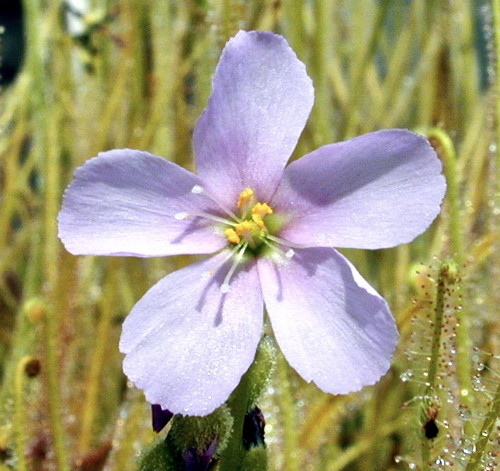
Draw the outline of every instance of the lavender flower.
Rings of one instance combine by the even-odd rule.
[[[285,167],[313,105],[313,87],[304,67],[282,37],[266,32],[240,32],[227,43],[215,73],[212,96],[194,131],[197,175],[159,157],[140,151],[127,149],[106,151],[79,168],[66,192],[59,218],[60,238],[70,253],[148,257],[184,254],[216,254],[166,276],[145,294],[124,322],[120,348],[125,355],[124,372],[145,394],[148,401],[172,412],[193,415],[207,415],[226,400],[252,362],[261,336],[265,305],[278,344],[291,366],[307,381],[313,381],[325,392],[336,394],[349,393],[376,382],[389,368],[398,333],[386,302],[334,247],[374,249],[405,244],[424,231],[438,214],[445,190],[440,161],[426,139],[405,130],[379,131],[320,148]]]

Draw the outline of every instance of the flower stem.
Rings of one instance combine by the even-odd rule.
[[[475,442],[476,447],[464,471],[475,471],[481,469],[483,465],[482,460],[487,446],[489,442],[490,436],[494,426],[500,414],[500,383],[499,383],[490,409],[484,421],[479,435],[479,439]]]
[[[442,159],[448,187],[447,194],[450,222],[450,240],[453,253],[458,269],[462,268],[465,261],[465,255],[462,234],[460,203],[455,149],[452,141],[448,134],[441,129],[433,128],[427,134],[430,139],[437,143],[437,151]],[[456,311],[457,321],[456,331],[457,353],[457,374],[460,390],[460,402],[469,408],[472,404],[472,373],[470,359],[471,346],[470,331],[470,323],[465,310]]]
[[[78,444],[78,452],[80,457],[89,451],[91,443],[93,428],[98,408],[98,400],[101,383],[102,372],[107,361],[106,353],[107,354],[115,300],[113,295],[116,284],[116,274],[118,270],[118,265],[117,260],[112,260],[108,269],[107,278],[102,301],[101,316],[97,327],[96,340],[90,364],[90,370],[88,375],[85,400],[83,408],[82,423]]]
[[[60,199],[60,176],[61,109],[61,104],[52,102],[50,95],[50,87],[45,87],[47,71],[42,58],[46,56],[46,39],[42,34],[50,29],[54,38],[60,33],[59,24],[59,5],[55,4],[48,11],[47,19],[48,23],[41,29],[40,18],[44,12],[42,2],[23,0],[23,8],[25,15],[25,33],[29,45],[25,69],[30,71],[33,83],[31,110],[35,118],[32,155],[42,168],[44,184],[43,192],[44,202],[44,218],[42,231],[45,243],[44,258],[44,270],[47,304],[44,321],[44,330],[47,388],[50,420],[53,437],[55,460],[59,471],[68,471],[69,467],[60,410],[61,397],[60,392],[57,354],[58,338],[58,330],[61,313],[58,307],[57,289],[59,285],[59,264],[56,220]],[[56,53],[53,63],[61,66],[65,58]]]
[[[24,356],[18,363],[16,368],[14,382],[14,391],[15,411],[14,418],[15,444],[17,459],[17,467],[18,471],[25,471],[28,469],[25,457],[25,445],[27,440],[26,438],[25,429],[27,418],[24,412],[25,410],[23,398],[24,394],[24,386],[25,370],[26,364],[33,358],[30,356]]]
[[[409,420],[407,414],[403,414],[393,421],[388,423],[386,423],[377,428],[376,433],[367,436],[360,439],[340,454],[335,460],[330,462],[328,466],[328,471],[340,471],[346,469],[348,465],[365,453],[368,452],[375,443],[380,443],[381,439],[391,435],[393,433],[400,428],[407,425]]]
[[[300,471],[298,454],[299,450],[298,441],[296,415],[296,404],[293,399],[290,386],[288,365],[282,354],[278,354],[278,370],[280,384],[279,391],[279,400],[283,423],[283,454],[285,458],[285,464],[287,471]]]
[[[431,357],[429,365],[426,390],[422,402],[424,420],[427,419],[428,412],[431,408],[438,407],[438,399],[435,393],[438,366],[442,333],[443,328],[445,297],[447,286],[450,280],[449,276],[450,268],[449,263],[443,263],[440,268],[437,283],[436,298],[434,312],[432,341],[431,350]],[[422,466],[423,470],[430,470],[430,462],[432,441],[422,433]]]
[[[244,419],[249,407],[250,386],[251,387],[248,371],[242,378],[238,386],[232,394],[228,402],[229,407],[234,420],[232,433],[227,446],[221,458],[219,471],[235,471],[239,469],[243,460],[244,452],[242,439],[243,435],[243,427]]]
[[[447,183],[447,199],[450,217],[450,240],[453,253],[458,264],[462,265],[465,259],[461,229],[461,216],[459,192],[457,164],[457,159],[455,149],[452,141],[449,135],[441,129],[437,128],[431,128],[427,134],[427,136],[433,143],[437,143],[437,151],[442,160]]]

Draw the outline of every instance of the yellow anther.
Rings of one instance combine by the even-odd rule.
[[[224,233],[228,241],[235,244],[239,244],[241,241],[240,237],[238,235],[234,229],[230,228],[229,228],[224,231]]]
[[[237,234],[244,237],[248,239],[252,237],[252,233],[255,228],[255,224],[251,221],[250,220],[246,220],[236,225],[235,230]]]
[[[254,192],[253,190],[249,188],[245,188],[240,194],[238,199],[237,206],[239,209],[243,209],[252,201],[254,196]]]
[[[273,213],[273,209],[266,203],[257,203],[253,206],[252,211],[252,218],[255,223],[261,230],[266,228],[263,220],[265,216]]]

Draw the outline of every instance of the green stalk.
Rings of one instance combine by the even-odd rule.
[[[60,140],[60,108],[50,104],[47,96],[46,73],[42,60],[46,45],[41,32],[47,30],[40,28],[40,17],[44,18],[49,22],[50,30],[57,37],[59,16],[59,5],[55,4],[53,10],[44,10],[38,1],[24,0],[23,5],[26,20],[25,25],[25,33],[28,45],[28,55],[26,60],[33,78],[32,105],[32,112],[35,118],[34,152],[35,159],[40,165],[44,179],[44,218],[42,230],[45,243],[44,261],[45,279],[49,301],[44,322],[44,330],[47,388],[50,420],[53,438],[55,458],[59,471],[69,471],[69,466],[60,411],[61,397],[58,381],[59,377],[57,353],[58,349],[58,326],[61,312],[57,309],[58,265],[58,248],[56,218],[59,206],[60,190],[60,150],[58,144]],[[54,57],[54,60],[60,61],[64,58]]]
[[[232,433],[227,446],[222,455],[220,464],[219,471],[237,471],[241,466],[245,451],[242,444],[243,428],[243,424],[245,416],[248,411],[251,383],[250,385],[249,375],[245,374],[242,378],[237,388],[232,394],[228,404],[232,416],[234,420]]]
[[[373,435],[366,436],[358,440],[351,446],[344,451],[333,461],[326,467],[326,471],[341,471],[347,468],[348,465],[366,453],[380,442],[380,440],[390,435],[403,426],[407,426],[409,419],[407,414],[401,414],[398,419],[380,426]]]
[[[298,471],[301,469],[299,465],[299,456],[298,427],[296,413],[296,403],[293,399],[289,377],[289,368],[287,363],[282,354],[278,354],[278,359],[277,372],[279,376],[279,402],[282,420],[283,434],[283,451],[285,467],[287,471]]]
[[[500,416],[500,383],[499,383],[490,409],[483,423],[478,439],[475,444],[475,450],[470,459],[464,471],[477,471],[484,469],[483,466],[482,459],[488,445],[491,433],[496,422]]]
[[[382,26],[385,20],[388,8],[390,4],[390,0],[382,0],[376,9],[376,16],[372,23],[370,30],[368,39],[365,41],[360,41],[359,46],[352,60],[353,63],[351,75],[352,86],[350,92],[350,109],[357,110],[360,108],[360,99],[365,96],[364,89],[365,72],[370,63],[370,59],[374,53],[379,36],[383,30]],[[347,118],[344,137],[348,138],[356,134],[356,131],[359,125],[360,115],[355,111],[347,114]],[[366,21],[365,13],[363,12],[363,21]]]
[[[447,192],[450,232],[450,240],[453,254],[458,270],[462,269],[465,259],[465,255],[462,234],[461,215],[456,154],[453,143],[448,134],[441,129],[433,128],[427,134],[429,138],[437,141],[439,154],[442,159],[448,187]],[[457,348],[457,374],[460,390],[460,402],[467,407],[472,407],[472,372],[470,360],[471,345],[470,330],[470,323],[465,310],[460,310],[456,312],[457,318],[456,336]],[[470,426],[466,424],[467,429]]]
[[[497,146],[496,153],[496,170],[500,170],[500,153],[498,149],[500,145],[500,93],[498,93],[499,86],[498,83],[498,69],[500,66],[500,0],[492,0],[494,36],[495,45],[496,79],[496,99],[495,108],[496,112],[495,129],[495,141]],[[497,191],[496,196],[497,208],[500,199],[500,195]]]
[[[432,336],[431,355],[431,359],[429,365],[427,380],[428,384],[422,402],[424,421],[426,419],[429,408],[437,407],[436,401],[438,400],[435,394],[436,383],[441,341],[441,337],[443,330],[444,309],[445,301],[445,294],[448,282],[450,281],[450,267],[448,263],[443,263],[440,269],[437,284],[436,297],[433,323],[434,327]],[[422,465],[424,470],[431,470],[430,462],[432,441],[422,435]]]
[[[428,131],[427,136],[431,141],[437,141],[438,145],[438,152],[443,162],[443,166],[447,184],[447,192],[446,196],[448,204],[448,209],[450,220],[450,240],[453,253],[457,264],[461,266],[465,260],[462,236],[461,214],[460,203],[458,179],[457,160],[456,152],[453,142],[450,137],[444,130],[437,128],[433,128]]]
[[[17,471],[25,471],[28,469],[25,455],[25,447],[27,440],[27,436],[25,432],[27,422],[28,422],[25,412],[25,406],[23,398],[24,394],[24,388],[25,368],[27,364],[33,357],[28,356],[24,356],[18,363],[16,368],[14,382],[14,399],[15,405],[13,426],[15,434],[15,444],[17,459]]]
[[[80,457],[88,452],[90,448],[94,423],[98,410],[98,401],[100,388],[102,387],[101,381],[102,373],[107,362],[107,356],[115,301],[114,296],[114,292],[116,284],[116,277],[115,275],[118,270],[118,260],[114,259],[110,261],[107,276],[107,280],[103,295],[100,312],[101,314],[97,328],[96,340],[90,364],[90,369],[86,383],[86,394],[83,408],[82,423],[78,444],[78,453]]]
[[[313,46],[314,54],[312,54],[311,59],[314,69],[315,102],[312,114],[312,119],[316,130],[315,135],[318,145],[333,141],[333,131],[331,111],[331,96],[330,92],[328,66],[330,62],[328,56],[330,40],[331,22],[334,16],[332,10],[333,2],[322,0],[316,1],[315,16],[315,22],[316,26],[313,41]]]

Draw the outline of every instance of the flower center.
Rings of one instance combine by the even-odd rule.
[[[245,188],[239,195],[234,212],[222,204],[199,185],[195,185],[191,191],[195,194],[203,195],[217,204],[227,217],[196,211],[178,213],[173,216],[180,221],[192,217],[208,219],[223,227],[223,232],[228,242],[233,246],[227,256],[232,259],[232,263],[221,286],[221,291],[227,293],[230,288],[230,281],[238,266],[249,258],[260,255],[277,257],[277,261],[289,259],[295,254],[293,248],[299,248],[300,246],[284,240],[274,235],[278,233],[286,222],[284,216],[275,213],[271,205],[257,201],[254,192],[251,188]]]
[[[269,230],[265,223],[265,217],[274,213],[273,208],[266,203],[255,202],[254,191],[249,188],[245,188],[240,194],[237,203],[237,207],[240,211],[240,216],[237,220],[235,225],[232,225],[223,231],[228,241],[236,245],[245,244],[252,249],[258,248],[266,239],[269,234]]]

